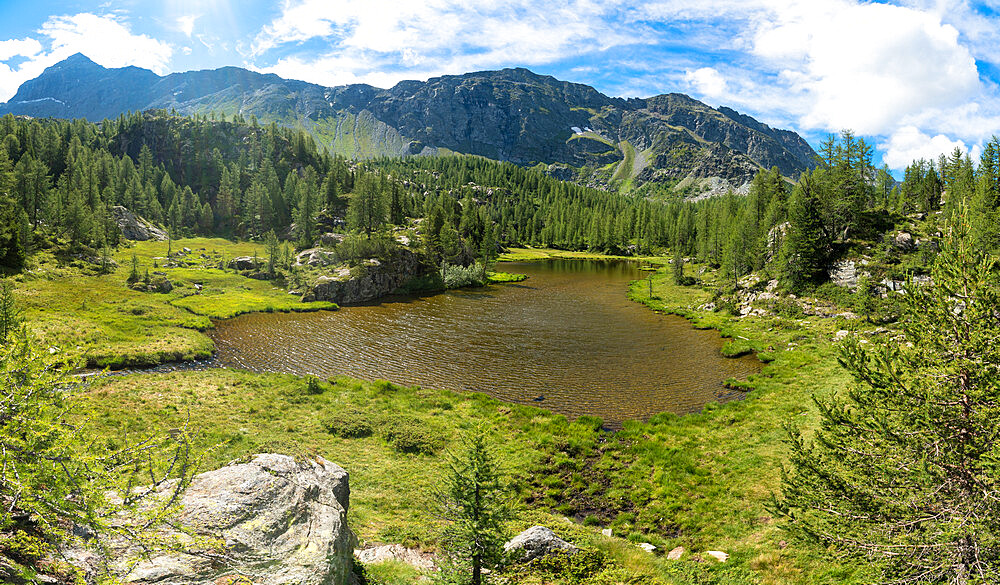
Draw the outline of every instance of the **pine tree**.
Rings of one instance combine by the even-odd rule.
[[[791,472],[784,474],[782,498],[776,508],[789,519],[792,531],[879,568],[885,581],[953,584],[996,583],[1000,578],[1000,475],[1000,425],[1000,288],[993,259],[974,246],[964,217],[954,223],[932,271],[933,284],[922,288],[910,283],[901,299],[903,341],[885,338],[866,345],[851,339],[842,348],[841,361],[856,381],[845,393],[817,400],[822,422],[812,441],[792,432]]]
[[[380,188],[375,178],[366,174],[358,178],[348,209],[348,225],[353,229],[362,231],[368,236],[382,227],[386,222],[389,212],[387,199],[385,194]]]
[[[76,530],[88,532],[88,544],[109,558],[108,544],[114,541],[140,545],[145,555],[168,544],[160,531],[176,513],[176,500],[188,485],[200,461],[192,451],[187,428],[161,434],[124,435],[108,440],[95,440],[96,434],[85,420],[72,426],[66,422],[73,394],[80,386],[72,371],[81,364],[39,349],[23,328],[0,347],[0,403],[4,408],[0,421],[0,526],[16,539],[29,540],[39,533],[44,541],[58,546]],[[35,560],[7,554],[9,549],[0,552],[7,569],[11,560],[28,565],[20,572],[34,576]],[[95,567],[104,574],[110,567]]]

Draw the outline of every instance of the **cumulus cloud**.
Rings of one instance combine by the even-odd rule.
[[[742,22],[733,42],[735,62],[690,71],[684,78],[688,89],[697,96],[767,114],[801,130],[836,131],[847,128],[877,138],[890,166],[905,167],[908,154],[930,152],[940,147],[981,141],[983,130],[999,119],[997,88],[982,81],[976,61],[997,38],[995,22],[989,27],[965,0],[906,0],[900,5],[849,0],[710,0],[694,5],[676,0],[654,1],[642,10],[647,17],[709,22],[720,17]]]
[[[952,140],[941,133],[932,137],[913,126],[904,126],[894,132],[886,143],[879,143],[878,148],[884,151],[884,161],[890,168],[899,169],[906,167],[912,162],[919,159],[924,159],[936,161],[940,154],[951,154],[954,149],[958,148],[965,152],[969,150],[964,142],[960,140]]]
[[[703,67],[696,70],[686,72],[685,77],[685,81],[698,91],[697,92],[703,96],[717,98],[727,95],[727,83],[725,79],[718,70],[712,67]]]
[[[132,65],[150,69],[160,74],[165,73],[173,52],[170,45],[145,35],[133,34],[126,22],[115,16],[81,13],[74,15],[51,16],[38,31],[39,38],[15,39],[0,41],[0,100],[9,100],[23,82],[36,77],[46,68],[78,52],[83,53],[96,62],[107,67],[122,67]],[[14,68],[8,62],[17,57],[27,58]]]

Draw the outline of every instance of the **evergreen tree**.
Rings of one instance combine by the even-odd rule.
[[[356,182],[355,189],[348,208],[348,225],[353,229],[362,231],[369,237],[386,223],[388,214],[388,202],[384,192],[379,187],[377,180],[370,175],[366,174],[360,176]]]
[[[446,476],[436,496],[440,506],[440,514],[448,523],[443,539],[446,553],[453,566],[467,576],[471,585],[481,585],[484,568],[493,570],[500,561],[506,536],[504,523],[510,518],[509,496],[494,448],[490,445],[487,431],[482,427],[478,427],[465,436],[459,452],[448,454]]]
[[[877,567],[887,582],[982,584],[1000,581],[1000,473],[1000,425],[1000,288],[993,259],[975,247],[963,217],[952,228],[932,271],[933,284],[923,287],[909,283],[902,298],[904,343],[886,337],[866,345],[851,339],[843,346],[841,360],[856,382],[843,394],[817,400],[822,425],[808,442],[798,431],[792,434],[791,472],[785,475],[778,510],[789,518],[792,531]]]
[[[23,328],[0,347],[0,403],[4,408],[0,421],[0,529],[13,533],[12,539],[30,540],[37,534],[47,543],[59,545],[76,530],[87,531],[89,543],[108,558],[107,544],[113,541],[141,545],[145,554],[165,545],[159,532],[176,512],[176,500],[188,484],[199,463],[192,452],[187,429],[178,429],[171,434],[119,437],[113,440],[97,440],[87,423],[71,425],[66,421],[71,397],[80,382],[71,375],[79,363],[41,351]],[[31,575],[37,567],[27,565],[22,572]]]
[[[796,291],[808,284],[817,282],[821,279],[825,266],[830,239],[826,234],[819,212],[820,201],[816,193],[812,175],[807,172],[802,175],[789,203],[788,219],[790,225],[783,243],[779,260],[782,279],[785,286],[791,290]]]
[[[278,239],[272,229],[265,237],[265,250],[268,255],[268,273],[270,278],[275,278],[275,270],[279,263],[280,247]]]
[[[676,247],[674,251],[672,262],[672,277],[675,284],[680,285],[684,285],[684,258],[679,247]]]

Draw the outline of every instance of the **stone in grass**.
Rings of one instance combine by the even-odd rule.
[[[414,549],[407,548],[399,544],[391,544],[353,551],[355,556],[363,564],[374,564],[389,561],[396,561],[404,563],[420,570],[432,570],[436,569],[433,555]]]
[[[610,528],[606,528],[601,530],[602,535],[606,536],[607,537],[612,537],[612,529]]]
[[[322,585],[347,582],[351,573],[353,545],[357,541],[346,524],[349,495],[348,473],[340,467],[320,457],[304,461],[278,454],[258,454],[245,463],[237,463],[195,476],[182,497],[179,522],[195,535],[219,540],[225,554],[191,554],[167,551],[140,562],[125,581],[133,585],[207,585],[248,582],[276,585]],[[102,561],[92,550],[76,549],[67,551],[68,559],[92,575]],[[112,543],[112,564],[126,562],[130,552],[129,543]],[[176,534],[182,540],[189,535]]]
[[[549,528],[542,526],[533,526],[513,538],[504,545],[504,550],[509,553],[516,551],[523,551],[522,561],[530,561],[549,554],[555,551],[562,550],[572,553],[578,551],[577,547],[561,539]]]
[[[711,550],[713,551],[706,551],[705,554],[716,559],[719,563],[723,563],[727,561],[729,557],[729,554],[721,551],[717,551]]]
[[[680,560],[685,552],[685,548],[682,546],[678,546],[667,553],[666,558],[669,560]]]
[[[650,543],[644,542],[642,543],[638,543],[637,546],[642,549],[649,553],[653,553],[657,548],[656,546]]]

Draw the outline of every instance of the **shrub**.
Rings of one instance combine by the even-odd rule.
[[[481,286],[484,284],[483,279],[483,271],[482,266],[477,263],[467,267],[443,263],[441,269],[441,273],[444,284],[447,289],[459,288],[469,286]]]
[[[321,382],[317,378],[313,376],[308,376],[307,381],[306,390],[309,395],[318,395],[323,393],[325,389]]]
[[[373,424],[372,417],[369,413],[357,408],[345,408],[330,415],[324,423],[326,430],[336,436],[343,438],[361,438],[373,435],[375,425]]]
[[[383,435],[386,441],[397,450],[404,453],[433,454],[439,451],[444,446],[446,439],[442,431],[417,419],[401,417],[395,417],[387,421]]]

